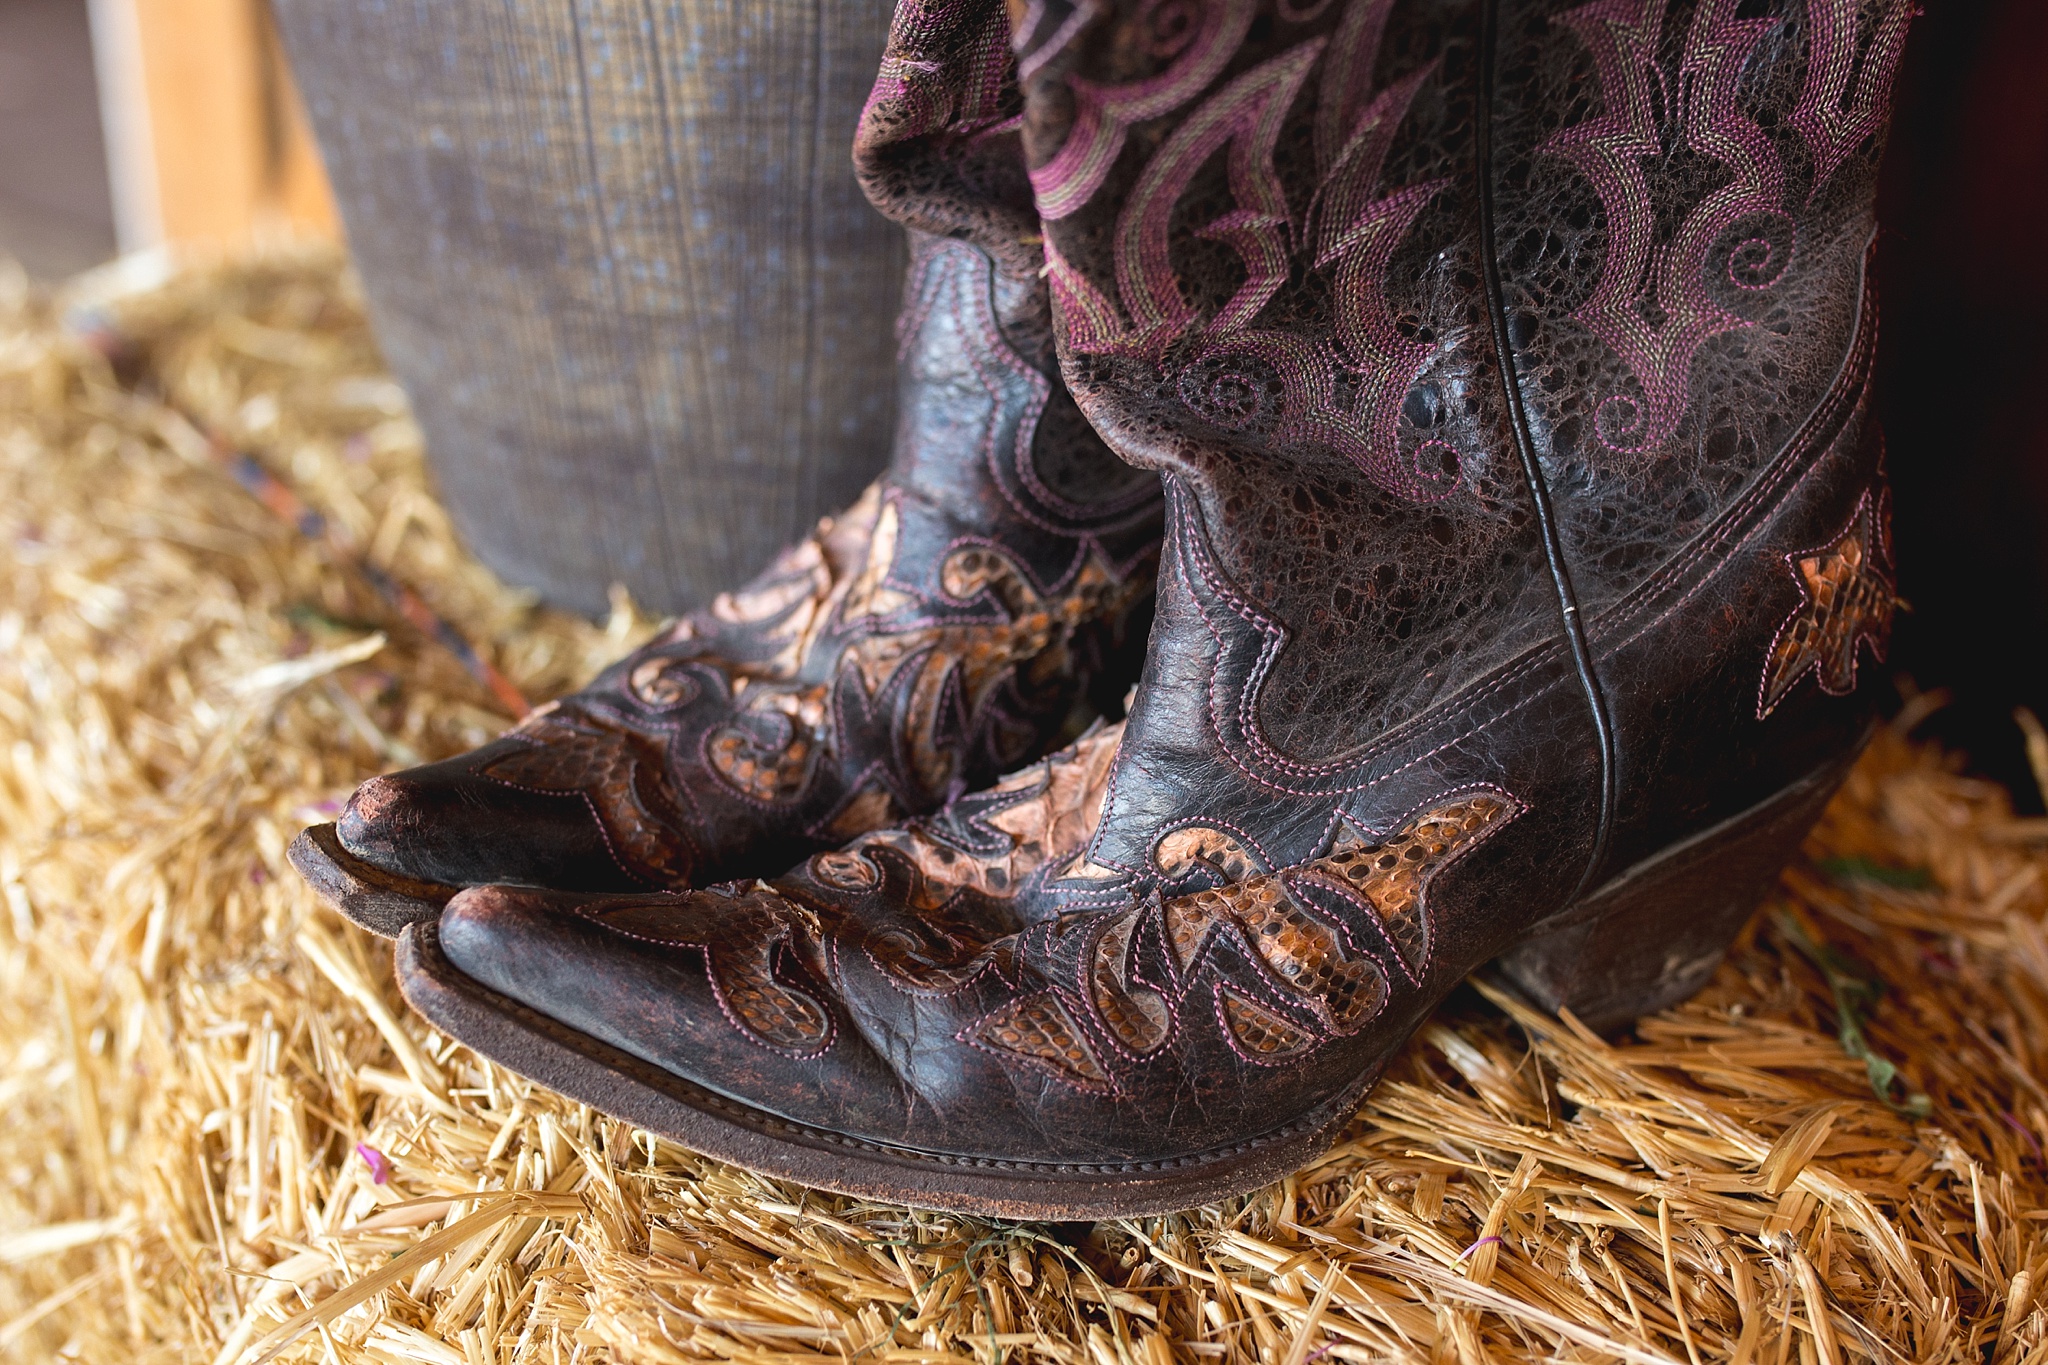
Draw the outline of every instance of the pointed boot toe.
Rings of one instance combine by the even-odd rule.
[[[611,899],[529,888],[494,886],[469,888],[452,898],[435,924],[439,953],[468,979],[504,998],[540,1006],[558,1022],[610,1043],[649,1050],[651,1038],[671,1037],[677,1062],[691,1052],[685,1036],[647,1027],[647,1002],[659,999],[670,1024],[708,1011],[716,1019],[720,1006],[701,973],[690,975],[682,952],[636,952],[631,930],[609,922],[619,903]],[[652,908],[693,903],[702,892],[656,893],[634,901],[643,920],[657,912]]]
[[[525,1075],[713,1155],[829,1189],[917,1205],[1017,1218],[1088,1218],[1161,1212],[1255,1188],[1300,1164],[1346,1121],[1383,1060],[1352,1049],[1314,1056],[1315,1012],[1285,990],[1242,938],[1195,946],[1200,966],[1178,955],[1160,907],[1022,922],[1014,911],[1073,870],[1093,827],[1117,734],[1113,729],[926,824],[880,832],[778,880],[671,893],[583,898],[497,887],[463,891],[435,924],[413,925],[400,945],[400,979],[409,1002],[439,1027]],[[1353,1035],[1385,999],[1367,977],[1353,973],[1336,1008]],[[1379,1054],[1397,1034],[1366,1041]]]
[[[510,780],[534,765],[534,745],[508,737],[460,758],[370,779],[353,794],[335,825],[338,843],[349,855],[380,870],[419,881],[453,887],[503,883],[600,891],[650,887],[658,882],[636,869],[615,848],[594,801],[584,791],[528,785]]]
[[[455,891],[455,887],[405,876],[357,856],[342,844],[334,823],[311,826],[297,835],[286,851],[290,864],[322,898],[360,926],[385,937],[396,937],[409,924],[434,917]]]

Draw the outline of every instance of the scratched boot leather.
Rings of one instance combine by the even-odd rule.
[[[1857,665],[1882,651],[1894,599],[1879,444],[1867,410],[1874,317],[1866,286],[1873,175],[1910,0],[1373,1],[1117,3],[1095,16],[1043,3],[1023,14],[1026,129],[1068,384],[1117,453],[1165,476],[1169,523],[1147,668],[1128,720],[937,814],[811,857],[781,878],[665,895],[583,899],[500,888],[468,890],[399,945],[403,990],[436,1025],[529,1076],[713,1155],[836,1190],[992,1216],[1082,1218],[1164,1211],[1256,1188],[1326,1147],[1409,1034],[1465,974],[1492,960],[1538,1001],[1610,1028],[1695,991],[1837,786],[1869,726]]]

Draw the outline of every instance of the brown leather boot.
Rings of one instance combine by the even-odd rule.
[[[1158,481],[1109,455],[1054,378],[1044,285],[1002,273],[979,247],[917,234],[903,320],[902,421],[890,470],[853,506],[781,556],[750,585],[679,621],[576,693],[542,707],[501,738],[463,756],[371,780],[354,793],[336,825],[307,830],[290,850],[296,867],[335,905],[364,926],[387,935],[434,913],[461,886],[504,882],[585,891],[663,888],[776,871],[807,852],[926,809],[1045,752],[1152,585],[1159,530]]]
[[[935,816],[819,854],[778,880],[602,900],[476,889],[399,946],[407,998],[440,1027],[530,1076],[720,1157],[839,1190],[1011,1218],[1159,1212],[1253,1188],[1320,1151],[1426,1013],[1469,971],[1495,958],[1535,998],[1610,1027],[1696,990],[1840,781],[1869,724],[1856,666],[1882,649],[1892,605],[1885,490],[1866,399],[1874,320],[1864,281],[1877,146],[1910,1],[1374,0],[1113,4],[1095,17],[1048,1],[1023,13],[1028,135],[1069,384],[1117,453],[1166,475],[1169,530],[1147,670],[1130,720]]]
[[[873,203],[911,231],[913,253],[899,325],[899,430],[889,469],[858,503],[781,556],[749,586],[684,619],[579,692],[541,709],[498,741],[455,759],[372,780],[355,793],[336,825],[310,828],[291,847],[292,862],[325,898],[363,926],[387,935],[435,914],[458,887],[501,882],[584,891],[668,887],[774,872],[809,851],[919,812],[1045,752],[1085,694],[1113,709],[1129,681],[1123,645],[1130,616],[1150,603],[1162,513],[1158,480],[1115,459],[1083,419],[1058,376],[1037,220],[1023,157],[1009,25],[999,6],[927,13],[908,5],[898,17],[855,144],[855,166]]]

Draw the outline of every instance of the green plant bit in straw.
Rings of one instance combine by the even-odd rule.
[[[1832,992],[1838,1015],[1837,1033],[1844,1053],[1863,1062],[1875,1095],[1895,1112],[1917,1119],[1927,1117],[1932,1103],[1925,1093],[1908,1092],[1902,1102],[1892,1099],[1893,1086],[1904,1084],[1897,1065],[1870,1047],[1862,1026],[1863,1015],[1884,997],[1885,985],[1866,973],[1861,962],[1830,946],[1817,942],[1797,920],[1782,908],[1773,908],[1771,917],[1785,935],[1824,976]]]

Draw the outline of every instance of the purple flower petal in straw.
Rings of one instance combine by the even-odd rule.
[[[2037,1160],[2044,1159],[2043,1149],[2031,1129],[2009,1112],[2000,1111],[2000,1116],[2005,1123],[2021,1135],[2027,1142]]]
[[[1463,1261],[1471,1257],[1481,1248],[1489,1244],[1502,1245],[1502,1237],[1489,1235],[1481,1238],[1460,1253],[1458,1260]]]
[[[371,1171],[373,1184],[382,1185],[386,1183],[390,1175],[390,1167],[386,1157],[379,1151],[366,1143],[357,1143],[354,1148],[355,1153],[362,1158]]]

